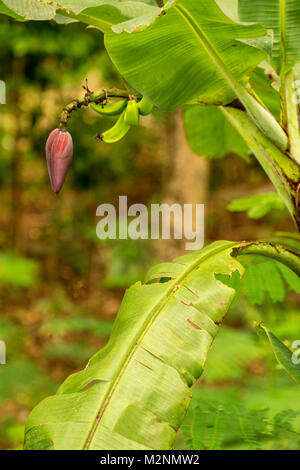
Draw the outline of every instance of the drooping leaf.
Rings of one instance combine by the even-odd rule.
[[[3,0],[4,4],[13,11],[13,15],[21,16],[29,20],[45,20],[54,19],[59,23],[63,23],[77,20],[96,27],[105,33],[111,26],[137,17],[151,14],[155,16],[160,10],[153,2],[146,0],[86,0],[61,0],[51,1],[45,0],[41,2],[38,0]],[[5,15],[10,13],[4,11]]]
[[[26,449],[135,449],[170,449],[190,401],[192,385],[202,373],[208,351],[217,332],[219,324],[226,313],[235,295],[235,291],[216,278],[217,274],[230,275],[236,271],[242,275],[243,269],[236,257],[244,250],[276,258],[292,267],[300,275],[299,258],[293,253],[266,243],[258,244],[243,244],[227,242],[216,242],[206,248],[153,268],[149,273],[144,284],[136,283],[126,293],[113,329],[109,343],[92,358],[84,370],[69,377],[63,384],[56,395],[41,402],[32,412],[26,426]]]
[[[184,124],[187,139],[192,149],[197,155],[211,157],[221,157],[229,153],[235,153],[241,156],[247,156],[249,153],[249,149],[243,140],[228,120],[216,106],[199,106],[195,105],[187,107],[184,113]]]
[[[268,237],[267,241],[271,243],[280,244],[286,247],[292,251],[296,253],[300,254],[300,234],[296,233],[284,232],[278,232],[272,237]]]
[[[80,5],[75,5],[75,0],[64,1],[66,0],[58,0],[59,4],[65,9],[69,9],[75,13],[72,17],[90,25],[96,26],[98,28],[103,32],[107,31],[112,26],[125,21],[130,21],[134,24],[139,21],[138,18],[146,16],[153,18],[159,13],[160,9],[156,6],[150,3],[139,0],[125,0],[121,1],[115,0],[96,0],[87,3],[81,0]]]
[[[11,10],[4,4],[2,0],[0,0],[0,14],[6,15],[11,17],[20,21],[23,21],[24,19],[23,17],[19,15],[15,12]]]
[[[274,353],[277,360],[297,384],[300,384],[300,366],[299,362],[295,360],[293,352],[285,345],[269,330],[264,326],[260,324],[260,327],[265,333],[272,347]]]
[[[138,15],[137,16],[145,14],[145,12],[150,11],[154,7],[156,7],[155,10],[158,10],[156,3],[151,1],[143,0],[55,0],[54,3],[65,9],[73,11],[76,15],[87,9],[99,7],[103,5],[110,5],[118,9],[123,13],[125,17],[131,18],[134,15]]]
[[[234,291],[215,279],[212,270],[227,272],[241,267],[230,255],[233,243],[217,243],[200,252],[185,256],[174,262],[177,274],[172,266],[167,267],[166,277],[172,278],[167,283],[157,283],[150,281],[143,285],[137,283],[130,288],[125,297],[108,346],[93,357],[85,370],[70,377],[59,390],[59,394],[43,403],[34,411],[28,423],[26,439],[27,447],[31,446],[32,437],[40,430],[48,442],[52,441],[55,449],[64,448],[99,448],[122,449],[169,448],[175,436],[175,431],[181,423],[190,398],[190,386],[202,372],[207,352],[217,330],[216,322],[220,321],[234,295]],[[156,274],[152,271],[151,280],[154,275],[160,279],[162,267],[157,269]],[[196,281],[201,278],[201,293]],[[39,422],[49,423],[39,427]],[[163,393],[168,386],[168,394]],[[214,297],[218,302],[211,302]]]
[[[3,2],[8,8],[22,17],[26,19],[39,20],[47,20],[51,19],[55,16],[56,10],[55,5],[51,5],[47,3],[42,2],[35,0],[3,0]]]
[[[159,107],[171,110],[185,103],[195,100],[209,104],[219,104],[231,102],[235,95],[224,76],[224,72],[232,75],[238,80],[246,80],[248,74],[266,55],[260,50],[241,42],[241,40],[265,36],[265,29],[257,24],[247,25],[236,23],[227,17],[213,0],[172,0],[165,5],[164,13],[149,21],[141,22],[144,26],[132,28],[125,23],[112,28],[106,35],[106,47],[113,61],[126,80]]]
[[[239,0],[239,12],[242,21],[259,22],[263,24],[268,28],[274,31],[273,57],[278,64],[281,57],[287,66],[291,66],[300,61],[300,50],[299,46],[300,40],[300,4],[298,0]]]

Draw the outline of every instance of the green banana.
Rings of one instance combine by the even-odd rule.
[[[108,143],[114,143],[120,140],[126,135],[129,130],[131,126],[125,121],[125,116],[126,110],[124,110],[116,122],[113,127],[106,131],[102,134],[98,136],[103,142]]]
[[[93,103],[90,103],[91,108],[95,111],[100,114],[110,116],[120,115],[125,108],[127,103],[127,100],[120,100],[114,102],[105,104],[101,103],[97,104]]]
[[[129,100],[126,107],[125,114],[124,118],[126,123],[130,126],[138,126],[139,124],[139,114],[138,103],[134,100]]]
[[[138,106],[139,113],[143,116],[145,116],[151,113],[154,107],[154,106],[149,100],[144,97],[140,100],[142,101],[139,101]]]

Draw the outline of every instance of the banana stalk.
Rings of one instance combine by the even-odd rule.
[[[237,109],[228,107],[220,107],[221,110],[249,146],[252,151],[285,203],[297,226],[300,228],[299,201],[300,175],[300,166],[286,154],[277,148],[257,127],[251,118],[247,114],[247,113]]]

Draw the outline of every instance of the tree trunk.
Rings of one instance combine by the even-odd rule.
[[[209,161],[202,157],[195,155],[189,146],[186,139],[181,111],[179,110],[170,116],[168,128],[166,134],[166,158],[164,171],[163,196],[163,202],[170,205],[177,203],[181,205],[183,210],[183,204],[193,204],[193,229],[195,229],[195,204],[206,204],[208,195],[209,175],[210,168]],[[179,255],[184,253],[186,240],[175,240],[172,236],[173,232],[171,229],[171,240],[160,240],[157,244],[157,254],[160,260],[169,260]]]

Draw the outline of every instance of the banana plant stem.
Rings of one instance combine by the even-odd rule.
[[[219,108],[235,128],[248,145],[273,184],[279,194],[285,203],[300,232],[299,198],[300,178],[300,167],[298,163],[294,161],[287,155],[279,150],[255,125],[246,113],[238,109],[227,107],[221,107]]]
[[[287,129],[289,137],[289,149],[290,153],[295,161],[300,165],[300,134],[298,120],[298,115],[297,104],[295,101],[294,78],[294,71],[290,70],[285,76],[284,85],[285,90],[284,91],[285,98],[284,100],[286,108],[285,110],[286,122]]]

